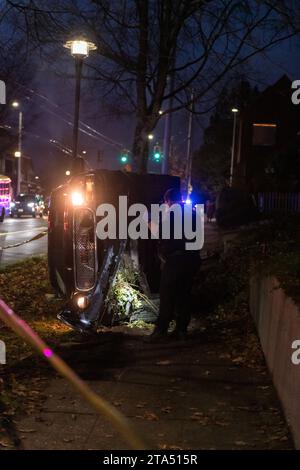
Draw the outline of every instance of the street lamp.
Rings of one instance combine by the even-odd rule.
[[[149,135],[148,133],[148,138],[149,140],[153,140],[154,139],[154,135],[150,133]]]
[[[19,195],[21,191],[21,168],[22,146],[22,138],[23,118],[23,114],[21,110],[19,110],[18,132],[18,149],[14,154],[15,157],[18,158],[17,165],[17,195]],[[16,109],[20,108],[20,104],[18,101],[14,100],[11,104],[11,106],[15,109]]]
[[[76,80],[75,97],[74,124],[73,129],[73,163],[75,173],[76,170],[81,171],[83,170],[83,161],[81,157],[78,157],[78,135],[79,119],[80,97],[80,90],[83,60],[89,56],[89,52],[97,49],[97,46],[92,42],[87,41],[79,37],[78,39],[67,41],[64,46],[70,50],[72,56],[74,57],[75,61]]]
[[[230,176],[230,180],[229,184],[231,188],[232,187],[233,179],[234,159],[235,155],[235,144],[236,138],[237,118],[237,113],[239,112],[238,108],[234,107],[233,107],[231,111],[233,114],[233,131],[232,140],[231,157]]]

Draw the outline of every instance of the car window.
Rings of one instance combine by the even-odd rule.
[[[26,203],[35,202],[35,198],[31,196],[19,196],[15,199],[17,200],[15,201],[22,202]]]

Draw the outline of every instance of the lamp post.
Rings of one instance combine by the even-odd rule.
[[[18,128],[18,149],[14,154],[15,158],[17,158],[17,195],[20,194],[21,190],[21,168],[22,146],[22,140],[23,118],[23,114],[21,110],[18,108],[20,108],[20,103],[17,101],[13,101],[11,106],[15,109],[19,109],[19,113]]]
[[[75,60],[76,83],[75,92],[74,124],[73,127],[73,169],[75,173],[82,171],[84,166],[84,162],[82,158],[78,156],[78,139],[79,117],[80,102],[81,80],[82,72],[83,60],[89,56],[89,52],[97,49],[96,45],[93,43],[79,37],[78,39],[67,41],[65,45],[66,48],[70,49],[71,53]]]
[[[238,108],[235,107],[231,110],[233,114],[233,131],[232,140],[231,157],[230,176],[230,180],[229,184],[231,188],[232,187],[233,179],[234,161],[235,153],[236,130],[237,124],[237,118]]]

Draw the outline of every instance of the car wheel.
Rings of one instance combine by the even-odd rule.
[[[21,215],[19,214],[17,214],[17,218],[21,218]]]
[[[31,217],[36,218],[36,214],[35,213],[31,215],[33,216]]]

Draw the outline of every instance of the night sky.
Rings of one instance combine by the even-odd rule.
[[[24,151],[33,157],[36,174],[43,179],[52,171],[57,170],[57,161],[66,159],[65,155],[48,143],[49,139],[54,139],[71,148],[72,136],[72,120],[74,93],[74,80],[70,78],[59,77],[45,65],[37,63],[34,70],[34,78],[27,87],[32,89],[35,93],[25,92],[29,99],[25,100],[24,109]],[[119,168],[118,156],[123,147],[130,149],[132,143],[135,120],[134,114],[125,118],[113,116],[109,109],[102,109],[101,102],[97,101],[88,84],[82,81],[81,120],[109,139],[105,139],[98,135],[97,139],[80,132],[79,150],[85,149],[88,162],[91,167],[98,167],[97,154],[100,150],[104,156],[104,161],[99,165],[103,168]],[[247,67],[247,75],[251,83],[263,89],[268,85],[273,83],[285,73],[292,79],[300,79],[300,42],[298,36],[275,47],[263,56],[255,57]],[[186,138],[188,123],[188,112],[183,110],[178,112],[174,117],[173,133],[176,145],[184,156],[186,151]],[[193,148],[195,149],[201,145],[202,129],[206,126],[209,115],[200,115],[195,120],[193,138]],[[162,143],[163,135],[163,118],[155,131],[155,141]],[[12,126],[17,126],[16,115],[11,114],[10,121]],[[68,62],[70,73],[73,69],[73,64],[71,56]],[[48,100],[43,99],[37,95],[44,95]],[[65,50],[66,58],[69,51]]]

